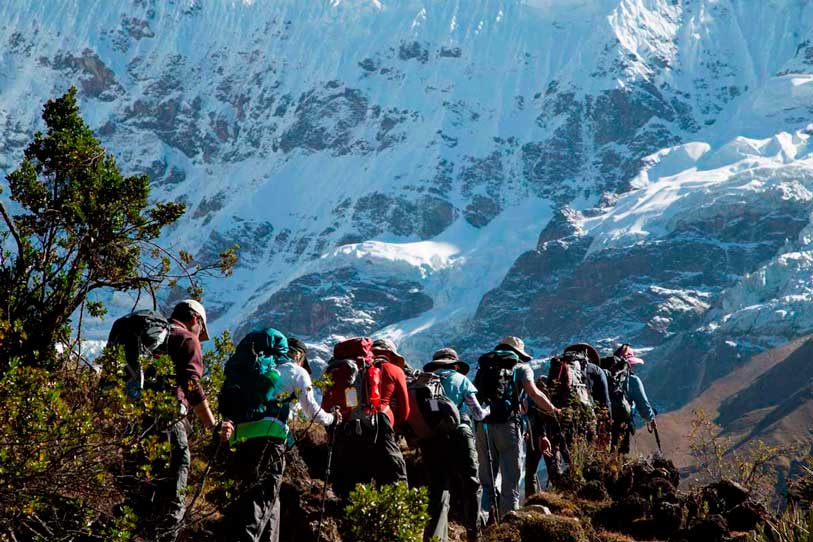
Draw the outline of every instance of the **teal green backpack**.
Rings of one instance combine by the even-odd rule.
[[[276,398],[281,377],[277,365],[289,361],[287,338],[280,332],[272,328],[263,330],[251,332],[242,339],[225,365],[224,372],[225,380],[219,396],[219,411],[222,416],[237,423],[252,421],[267,417],[274,417],[283,421],[287,420],[292,396],[282,399]]]

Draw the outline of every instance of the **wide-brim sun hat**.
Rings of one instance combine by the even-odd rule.
[[[383,339],[378,339],[373,342],[372,349],[373,354],[376,356],[386,355],[390,360],[398,365],[402,368],[407,365],[404,357],[398,353],[397,349],[393,341],[385,338]]]
[[[526,352],[524,342],[521,338],[512,336],[505,336],[496,347],[496,349],[500,349],[504,347],[507,347],[517,353],[522,360],[526,362],[532,359],[532,356]]]
[[[584,352],[590,362],[596,365],[600,365],[601,361],[601,357],[596,349],[591,345],[587,343],[578,343],[567,346],[564,350],[565,353],[570,352]]]
[[[434,353],[431,361],[424,366],[423,370],[427,372],[431,372],[438,369],[449,367],[456,364],[458,367],[458,371],[463,375],[469,374],[470,368],[469,364],[459,359],[457,352],[451,348],[444,348]]]

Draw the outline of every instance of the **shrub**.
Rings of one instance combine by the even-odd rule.
[[[421,542],[424,529],[430,518],[427,512],[428,497],[426,487],[410,489],[404,481],[396,484],[385,485],[378,488],[373,485],[358,484],[355,490],[350,493],[350,502],[345,510],[349,542]]]

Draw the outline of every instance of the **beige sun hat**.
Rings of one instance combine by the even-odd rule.
[[[372,347],[373,354],[377,356],[382,355],[386,356],[394,363],[403,369],[406,364],[405,358],[399,354],[395,345],[394,342],[386,338],[381,339],[378,339],[373,342]]]
[[[526,352],[524,342],[521,338],[513,336],[504,336],[496,348],[498,349],[503,346],[508,347],[519,355],[522,360],[527,362],[533,358]]]

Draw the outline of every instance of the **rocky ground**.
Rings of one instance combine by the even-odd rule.
[[[484,542],[620,542],[652,540],[675,542],[722,542],[745,541],[748,533],[764,523],[769,514],[765,507],[754,499],[746,488],[734,482],[723,480],[687,491],[679,489],[679,472],[672,462],[659,456],[635,459],[591,452],[582,455],[584,462],[569,480],[567,489],[542,491],[530,497],[522,508],[505,516],[499,523],[488,527],[484,534]],[[280,541],[285,542],[310,542],[317,540],[324,471],[327,454],[327,439],[323,428],[310,430],[289,454],[285,478],[281,492],[283,515]],[[342,511],[338,498],[328,489],[321,539],[328,542],[342,542]],[[219,521],[216,514],[209,522],[185,534],[185,540],[204,540],[217,533]],[[411,480],[422,484],[420,459],[416,453],[406,450]],[[449,536],[452,541],[465,541],[465,530],[454,523]],[[217,495],[209,495],[209,499],[216,504]]]

